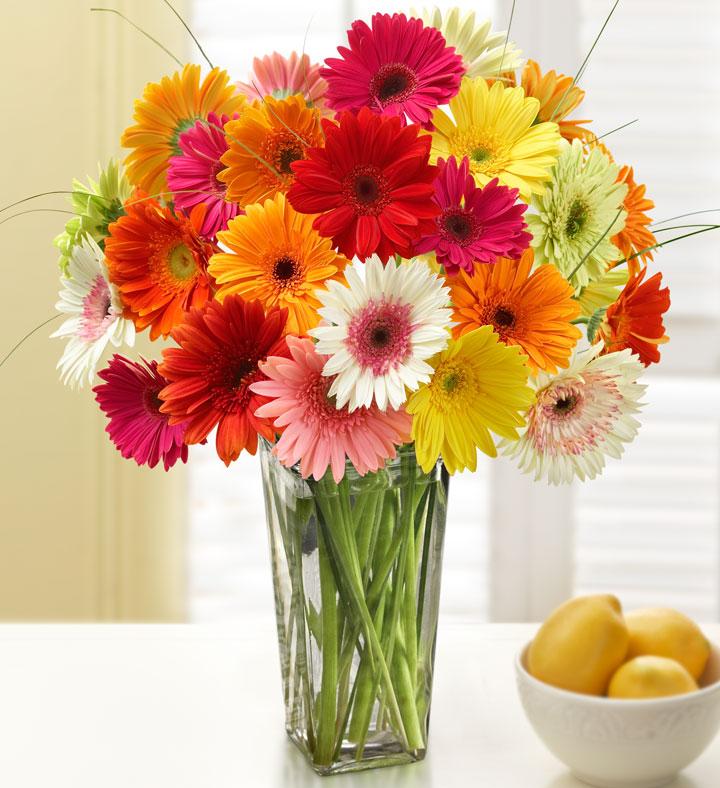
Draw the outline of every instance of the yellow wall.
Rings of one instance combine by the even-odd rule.
[[[64,343],[47,337],[60,321],[38,331],[0,369],[0,620],[181,620],[185,613],[185,468],[147,470],[122,459],[104,432],[105,420],[87,387],[78,392],[61,386],[55,367]],[[0,206],[41,191],[71,188],[72,177],[96,176],[98,163],[123,154],[118,144],[121,131],[131,122],[133,99],[139,97],[145,84],[175,70],[175,62],[117,16],[91,12],[88,0],[36,0],[30,3],[5,4],[0,27]],[[53,314],[59,287],[56,249],[50,243],[69,217],[59,213],[33,213],[0,224],[1,293],[0,320],[0,358],[27,332]],[[110,4],[141,25],[183,59],[186,37],[179,23],[163,2],[146,3],[141,0],[114,0]],[[0,220],[27,207],[67,208],[64,195],[32,201],[0,215]],[[161,351],[144,340],[134,352],[157,358]],[[174,4],[184,14],[183,2]]]

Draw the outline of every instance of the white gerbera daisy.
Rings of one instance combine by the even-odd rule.
[[[56,309],[70,316],[51,337],[67,338],[68,342],[58,363],[63,383],[82,386],[85,377],[92,382],[97,364],[108,342],[119,347],[123,342],[130,346],[134,344],[135,330],[133,322],[122,318],[123,307],[117,288],[110,282],[103,253],[93,239],[85,237],[80,245],[73,247],[70,260],[65,273],[60,278],[62,287]]]
[[[624,183],[616,181],[620,168],[598,147],[593,148],[583,163],[584,150],[581,141],[574,139],[572,145],[565,140],[561,140],[561,153],[552,172],[552,181],[542,196],[532,195],[532,205],[539,215],[525,215],[529,230],[533,236],[536,264],[550,263],[556,266],[576,289],[602,277],[608,262],[617,261],[621,253],[610,239],[624,228],[626,215],[622,207],[628,186]]]
[[[323,304],[318,314],[332,325],[321,325],[307,332],[318,340],[317,353],[331,355],[323,369],[323,375],[336,377],[327,393],[335,397],[338,409],[348,404],[350,412],[362,406],[370,407],[374,399],[379,409],[398,408],[406,401],[406,388],[416,390],[421,383],[429,381],[434,369],[424,360],[443,350],[448,342],[451,319],[448,292],[441,279],[422,261],[396,265],[391,261],[385,267],[376,255],[365,262],[365,282],[360,275],[361,265],[346,267],[345,274],[349,287],[334,281],[327,281],[328,290],[316,290],[315,295]]]
[[[490,33],[491,21],[489,17],[476,25],[476,15],[473,10],[462,15],[458,7],[451,8],[444,16],[441,10],[436,6],[430,12],[425,8],[418,12],[411,8],[410,15],[422,19],[424,25],[434,27],[440,31],[449,46],[453,46],[458,54],[462,56],[467,72],[465,76],[472,79],[476,77],[495,78],[501,70],[505,72],[520,68],[523,64],[522,52],[512,41],[507,41],[507,31]]]
[[[502,453],[519,460],[519,468],[525,472],[535,472],[535,481],[546,477],[552,485],[571,481],[574,477],[594,479],[603,469],[606,456],[619,458],[624,450],[624,444],[633,440],[641,424],[632,416],[643,406],[639,401],[647,387],[635,382],[644,370],[644,365],[628,349],[597,357],[598,345],[576,356],[569,368],[553,377],[543,372],[528,382],[536,391],[537,400],[527,413],[527,425],[518,441],[503,440],[499,447]]]

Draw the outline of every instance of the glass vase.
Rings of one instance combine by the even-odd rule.
[[[383,470],[360,477],[349,462],[342,482],[335,483],[329,471],[320,481],[302,478],[297,467],[285,468],[272,456],[270,443],[262,442],[261,455],[272,567],[287,733],[318,773],[323,775],[422,760],[426,752],[438,613],[443,542],[449,478],[440,460],[427,474],[419,466],[412,446],[403,446]]]

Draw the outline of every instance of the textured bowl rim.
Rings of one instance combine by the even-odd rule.
[[[680,706],[692,700],[699,700],[715,694],[720,695],[720,676],[713,682],[692,692],[656,698],[640,699],[634,699],[612,698],[576,692],[557,687],[542,681],[531,675],[522,662],[532,642],[532,639],[525,643],[517,653],[514,659],[516,673],[533,686],[538,686],[551,695],[571,701],[584,702],[600,707],[617,709],[622,708],[631,709],[648,709],[659,708],[663,706]],[[711,642],[711,654],[715,656],[716,660],[720,660],[720,646]]]

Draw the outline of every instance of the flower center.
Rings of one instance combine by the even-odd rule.
[[[573,239],[581,232],[587,220],[587,208],[584,202],[576,197],[570,208],[565,225],[565,233],[568,238]]]
[[[303,136],[284,129],[271,131],[267,136],[262,146],[260,157],[255,163],[259,178],[264,183],[275,188],[280,187],[285,188],[285,184],[278,180],[277,173],[289,183],[293,183],[292,163],[305,158],[305,150],[308,140]],[[274,172],[266,166],[265,161],[273,168]]]
[[[501,341],[505,344],[514,344],[518,340],[523,338],[527,334],[528,320],[527,311],[519,304],[512,301],[506,296],[493,296],[475,306],[476,317],[474,321],[479,325],[491,325]]]
[[[228,167],[219,160],[212,162],[210,170],[210,181],[212,185],[211,188],[214,193],[220,196],[224,196],[227,190],[227,184],[218,177],[220,173]]]
[[[483,163],[492,158],[492,152],[485,148],[477,148],[472,150],[469,157],[472,162],[479,163]]]
[[[374,376],[384,375],[388,370],[397,368],[404,360],[409,352],[412,327],[410,323],[411,305],[402,303],[390,302],[383,299],[378,301],[371,300],[367,305],[356,313],[349,323],[345,343],[350,353],[355,357],[362,368],[371,370]]]
[[[495,313],[493,322],[496,325],[503,328],[511,326],[514,322],[515,318],[512,312],[500,306]]]
[[[444,377],[441,384],[443,388],[448,394],[453,392],[457,388],[460,381],[457,372],[451,372]]]
[[[482,227],[477,218],[471,213],[460,207],[451,207],[445,209],[438,221],[441,237],[448,242],[464,247],[469,245],[478,240]]]
[[[478,173],[491,178],[506,169],[510,162],[510,148],[507,142],[503,141],[493,130],[474,126],[456,132],[449,138],[450,152],[459,161],[468,156],[470,172],[474,174]]]
[[[334,438],[338,435],[354,429],[365,421],[368,410],[373,410],[376,406],[370,408],[362,407],[350,413],[347,404],[338,410],[335,396],[329,396],[328,392],[337,376],[324,376],[319,372],[314,376],[310,377],[304,387],[302,394],[302,400],[306,405],[306,410],[304,416],[306,423],[316,430],[319,437],[327,437]]]
[[[109,326],[117,320],[119,315],[112,307],[111,295],[108,283],[102,275],[98,274],[93,282],[92,288],[83,298],[77,337],[87,342],[94,342],[105,334]]]
[[[284,282],[288,281],[295,275],[296,271],[295,261],[286,257],[281,257],[275,264],[273,270],[273,277],[277,280]]]
[[[195,274],[196,268],[195,260],[189,248],[185,244],[181,244],[174,247],[170,252],[168,256],[168,267],[175,279],[185,281],[189,279]]]
[[[230,388],[235,389],[240,389],[243,385],[248,374],[252,372],[254,366],[249,359],[242,359],[234,369],[229,370],[230,384]]]
[[[555,414],[566,415],[570,414],[574,409],[577,402],[577,398],[571,394],[566,396],[562,396],[558,398],[552,408]]]
[[[399,103],[404,101],[414,93],[418,85],[417,74],[404,63],[397,62],[383,65],[372,78],[369,85],[370,93],[383,108],[392,103]]]
[[[230,413],[235,413],[246,408],[251,396],[249,389],[250,384],[262,376],[258,368],[258,357],[251,347],[226,347],[218,350],[209,361],[203,373],[212,397],[212,403],[217,409]]]
[[[473,373],[471,369],[454,360],[447,360],[438,366],[430,382],[430,390],[433,406],[441,412],[456,411],[463,408],[471,403],[466,402],[468,395],[472,396],[473,384]]]
[[[162,387],[158,386],[153,387],[149,386],[144,389],[142,396],[142,400],[145,411],[150,417],[166,422],[170,419],[169,414],[161,413],[160,408],[164,402],[159,397],[159,393]]]
[[[387,180],[380,169],[373,165],[358,164],[343,178],[343,194],[346,204],[350,205],[359,215],[379,215],[390,201],[390,190]]]
[[[300,160],[304,158],[304,150],[299,140],[280,146],[278,150],[275,160],[279,171],[285,175],[292,174],[291,164],[295,161]]]

